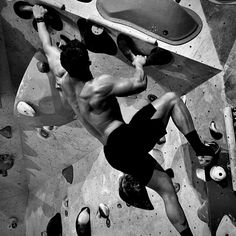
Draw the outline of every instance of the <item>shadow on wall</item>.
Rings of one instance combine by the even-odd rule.
[[[11,2],[7,3],[6,0],[2,0],[4,1],[0,1],[0,11],[1,11],[6,7],[10,9],[6,9],[8,13],[9,19],[4,19],[4,18],[0,16],[1,18],[4,35],[7,54],[11,77],[11,79],[14,91],[16,92],[20,83],[24,73],[30,61],[36,50],[35,49],[32,44],[29,43],[25,38],[24,34],[18,29],[13,27],[10,23],[15,20],[20,22],[21,19],[16,18],[9,16],[9,15],[14,14],[15,14],[13,10],[13,3]],[[20,24],[23,26],[24,28],[24,24]]]
[[[206,18],[213,40],[214,43],[221,63],[223,65],[225,64],[227,60],[235,40],[236,36],[236,20],[235,16],[236,12],[236,5],[221,5],[212,3],[208,1],[202,0],[201,1],[201,2]]]

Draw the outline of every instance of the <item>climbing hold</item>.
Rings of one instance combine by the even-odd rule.
[[[158,66],[167,65],[173,62],[173,57],[172,53],[167,50],[158,47],[154,47],[156,48],[152,49],[150,55],[147,56],[147,60],[146,61],[145,66],[156,65]]]
[[[197,177],[205,182],[206,182],[205,170],[203,169],[197,168],[196,171],[196,175]]]
[[[60,31],[63,29],[63,23],[59,14],[55,9],[47,6],[42,6],[47,9],[47,12],[44,17],[45,21],[45,24],[53,29],[53,30]],[[35,30],[38,31],[37,23],[35,19],[34,18],[32,23]]]
[[[62,202],[62,206],[66,209],[68,208],[69,204],[69,200],[67,196],[65,196]]]
[[[45,62],[38,61],[36,65],[38,69],[41,73],[48,73],[50,71],[49,64]]]
[[[22,101],[18,103],[16,108],[19,113],[23,115],[28,116],[34,117],[36,113],[34,109],[28,104],[25,102]]]
[[[181,96],[181,98],[184,104],[186,104],[186,95],[182,95],[184,96]]]
[[[79,213],[76,219],[76,223],[75,223],[77,235],[80,236],[91,236],[91,232],[90,215],[90,209],[87,207],[83,207]]]
[[[127,174],[124,174],[120,177],[119,182],[119,194],[120,198],[128,204],[138,208],[149,210],[153,210],[154,208],[148,196],[147,191],[144,185],[143,185],[131,175]]]
[[[14,164],[14,160],[12,156],[13,155],[5,154],[1,154],[0,157],[0,175],[1,173],[3,177],[6,177],[8,175],[7,170],[9,170]]]
[[[161,145],[165,143],[166,141],[166,137],[164,136],[158,140],[157,143],[159,145]]]
[[[97,212],[100,219],[102,217],[106,219],[106,224],[109,229],[110,225],[110,220],[109,218],[110,210],[108,206],[106,204],[100,203],[99,205],[98,212]]]
[[[206,223],[208,223],[209,220],[208,215],[208,202],[207,200],[203,202],[202,206],[199,207],[197,211],[197,214],[200,220]]]
[[[107,218],[109,217],[110,211],[107,205],[102,203],[99,204],[98,212],[100,217]]]
[[[69,211],[65,210],[65,216],[68,217],[68,212]]]
[[[50,133],[46,130],[43,128],[36,128],[38,136],[43,139],[46,139],[50,137]]]
[[[72,184],[73,180],[73,166],[71,165],[62,170],[62,174],[68,183]]]
[[[216,125],[215,121],[211,121],[209,128],[211,136],[215,139],[217,140],[221,139],[223,135],[221,134],[223,133],[219,132],[216,126]]]
[[[213,166],[210,170],[210,176],[213,180],[217,181],[221,181],[222,180],[226,177],[226,173],[224,169],[220,166]]]
[[[165,170],[166,174],[171,178],[174,178],[174,172],[172,168],[169,168]]]
[[[107,31],[101,26],[97,25],[90,21],[82,18],[81,18],[77,21],[77,25],[82,38],[82,42],[85,44],[87,49],[92,52],[97,53],[105,53],[111,55],[115,55],[117,52],[117,47],[114,41]]]
[[[61,215],[60,213],[56,213],[49,221],[46,229],[47,235],[62,235],[62,224]]]
[[[29,19],[33,18],[33,13],[32,9],[33,5],[27,2],[21,1],[17,1],[19,2],[15,2],[13,6],[14,11],[16,15],[23,19]]]
[[[118,47],[125,57],[131,62],[134,60],[134,56],[138,55],[142,55],[142,54],[137,48],[133,40],[128,36],[123,34],[119,34],[117,38],[117,43]]]
[[[180,184],[175,182],[174,181],[173,185],[176,193],[178,193],[180,189]]]
[[[8,227],[9,229],[13,229],[17,228],[18,222],[18,218],[16,217],[11,217],[7,220],[9,221]]]
[[[42,231],[44,232],[41,232],[41,236],[48,236],[46,231]]]
[[[157,99],[157,96],[153,94],[148,94],[148,96],[147,97],[150,102],[152,102]]]
[[[12,131],[11,126],[7,126],[5,127],[0,130],[0,134],[5,137],[8,138],[8,139],[12,137]]]

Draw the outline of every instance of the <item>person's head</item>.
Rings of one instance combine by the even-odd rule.
[[[61,64],[65,70],[69,73],[70,76],[76,78],[81,81],[85,82],[91,79],[91,73],[89,69],[89,67],[91,64],[89,57],[88,52],[84,44],[76,39],[69,41],[67,44],[62,47],[62,51],[60,56]]]

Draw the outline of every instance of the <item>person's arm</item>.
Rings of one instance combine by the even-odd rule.
[[[128,79],[124,79],[122,78],[114,81],[113,87],[112,89],[111,94],[115,96],[127,96],[139,93],[145,90],[147,86],[147,77],[143,69],[143,66],[146,62],[146,57],[140,56],[141,55],[136,55],[138,56],[135,56],[133,61],[132,63],[134,66],[135,67],[135,71],[134,76]]]
[[[146,57],[140,56],[139,55],[134,57],[133,65],[135,66],[135,72],[133,77],[129,78],[120,78],[118,79],[113,77],[109,75],[103,75],[98,78],[94,84],[93,91],[94,92],[93,103],[96,104],[98,100],[99,101],[103,100],[110,96],[124,97],[139,93],[145,90],[147,86],[147,78],[143,70],[143,65],[144,65],[146,61]]]
[[[64,68],[61,66],[60,59],[60,51],[55,47],[52,44],[51,38],[44,21],[44,17],[47,12],[47,10],[41,6],[37,5],[33,5],[33,14],[35,19],[37,23],[37,25],[39,37],[42,43],[43,49],[48,60],[49,66],[52,71],[53,71],[54,75],[58,77],[59,78],[66,72]]]
[[[46,25],[44,21],[45,14],[47,13],[47,10],[41,6],[37,5],[34,5],[33,8],[33,14],[35,19],[37,23],[39,37],[42,43],[43,47],[45,53],[48,54],[50,53],[50,50],[52,46],[51,38],[46,26]]]

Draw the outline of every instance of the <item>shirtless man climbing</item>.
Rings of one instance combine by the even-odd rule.
[[[180,235],[186,235],[191,236],[192,234],[172,183],[171,179],[153,157],[147,153],[155,146],[158,140],[166,134],[166,127],[170,118],[171,117],[176,126],[189,142],[195,151],[201,165],[207,165],[220,149],[216,143],[207,143],[203,144],[196,131],[189,111],[186,106],[178,96],[173,92],[169,92],[145,106],[135,114],[129,123],[125,123],[122,117],[119,104],[116,97],[122,97],[136,94],[145,90],[147,86],[147,77],[144,72],[143,67],[146,61],[146,57],[133,55],[133,61],[132,63],[135,68],[135,72],[132,78],[114,78],[113,76],[105,74],[96,78],[92,76],[89,67],[91,63],[85,46],[77,40],[72,40],[63,48],[62,52],[51,44],[51,40],[43,19],[46,11],[43,7],[37,6],[33,6],[33,12],[37,22],[39,36],[42,42],[43,48],[48,60],[50,68],[59,79],[62,93],[82,123],[88,130],[93,135],[103,144],[105,156],[110,165],[118,170],[132,175],[141,183],[157,192],[164,201],[167,216]]]

